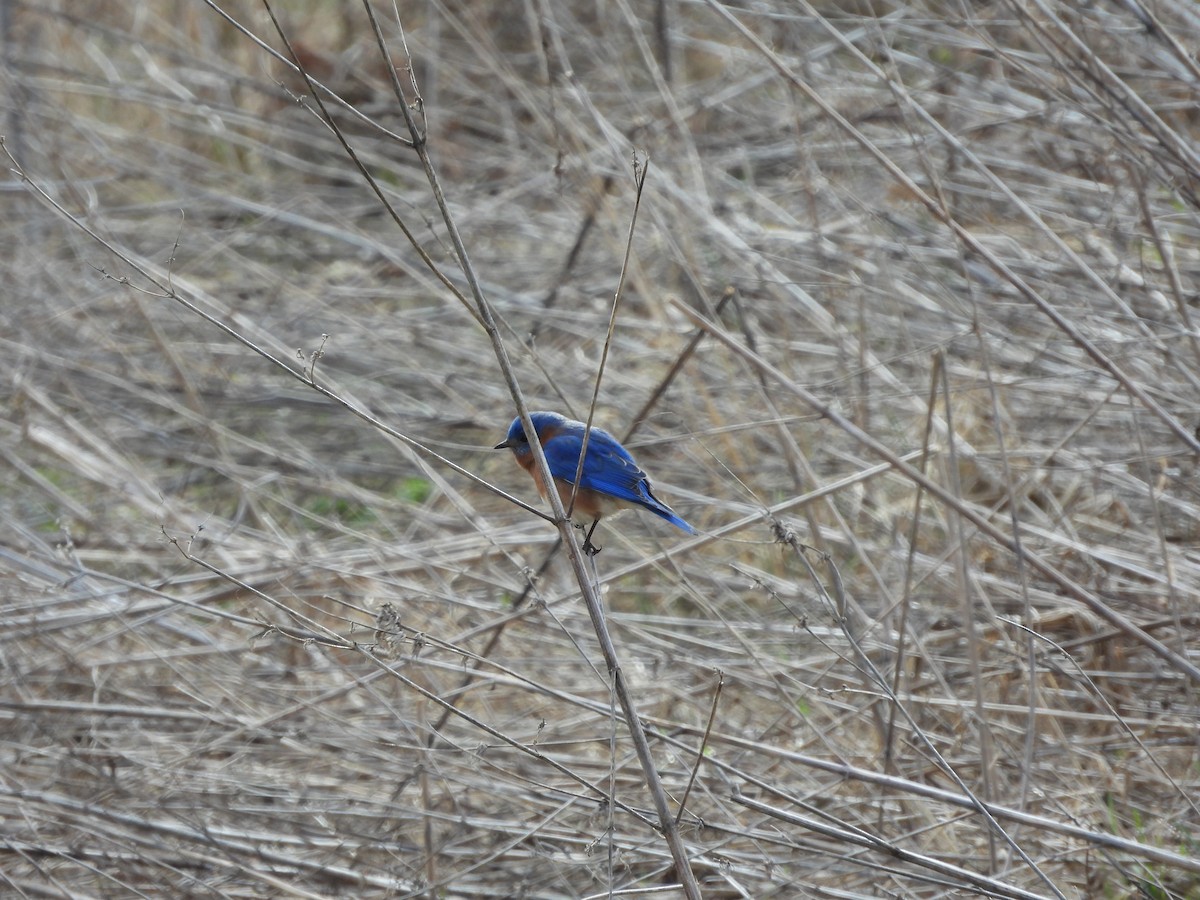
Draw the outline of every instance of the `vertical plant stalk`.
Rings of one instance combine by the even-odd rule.
[[[615,330],[617,317],[624,287],[627,277],[637,219],[649,164],[648,158],[639,168],[635,155],[634,164],[635,196],[634,207],[628,231],[623,261],[610,312],[609,321],[593,388],[593,393],[589,406],[581,448],[574,476],[572,494],[566,510],[569,517],[572,513],[578,492],[594,418],[595,410],[605,369]]]
[[[660,825],[675,864],[676,875],[688,900],[700,900],[701,895],[674,817],[671,813],[664,788],[653,759],[646,734],[638,716],[605,621],[598,585],[589,575],[585,558],[557,491],[547,491],[547,498],[586,606],[617,697],[621,705],[647,785],[653,800]],[[526,434],[535,433],[525,399],[492,309],[484,294],[428,152],[427,135],[415,119],[413,109],[421,109],[423,104],[418,93],[411,106],[401,86],[385,39],[369,0],[364,0],[364,6],[382,58],[386,64],[401,114],[445,225],[476,310],[480,324],[491,343],[499,368],[511,395]],[[267,0],[262,1],[278,33],[306,80],[312,95],[320,107],[327,125],[337,131],[336,125],[325,112],[319,95],[301,67]],[[538,473],[546,484],[555,483],[540,443],[533,441],[531,445]],[[350,152],[349,145],[338,132],[344,147]]]

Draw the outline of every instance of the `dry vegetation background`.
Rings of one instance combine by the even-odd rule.
[[[704,533],[693,540],[652,516],[630,513],[601,527],[595,567],[622,662],[704,897],[1200,897],[1199,444],[1200,318],[1200,11],[1190,0],[757,2],[735,7],[700,0],[430,1],[373,6],[410,102],[409,63],[423,99],[431,159],[530,406],[587,415],[634,208],[633,157],[651,161],[595,419],[631,445],[662,496]],[[426,265],[344,153],[258,2],[5,2],[2,11],[3,192],[0,561],[0,895],[39,897],[197,896],[526,897],[679,896],[672,864],[555,528],[442,461],[530,502],[537,497],[499,442],[515,406],[473,305],[435,196],[413,150],[362,4],[279,0],[275,10],[304,67],[348,104],[324,96],[336,123],[435,268]],[[306,378],[395,432],[357,417]]]

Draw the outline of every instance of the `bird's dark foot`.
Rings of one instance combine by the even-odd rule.
[[[592,543],[592,536],[598,524],[599,520],[598,518],[591,523],[591,527],[587,530],[584,542],[582,548],[583,552],[590,557],[594,557],[600,553],[602,548]],[[584,526],[580,525],[578,527],[582,530]]]

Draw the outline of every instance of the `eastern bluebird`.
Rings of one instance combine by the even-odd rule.
[[[590,433],[573,511],[592,518],[593,522],[585,540],[584,549],[590,552],[599,551],[589,542],[601,516],[626,507],[641,506],[692,535],[697,531],[652,494],[648,478],[625,448],[607,431],[593,427]],[[569,507],[574,486],[574,480],[586,428],[585,424],[548,411],[538,411],[530,416],[564,507]],[[546,487],[537,469],[535,459],[519,417],[510,424],[505,440],[493,449],[511,448],[519,464],[533,477],[539,493],[545,500],[547,493]]]

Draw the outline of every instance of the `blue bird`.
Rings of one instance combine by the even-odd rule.
[[[573,510],[593,519],[584,544],[585,551],[599,552],[589,541],[601,517],[623,508],[641,507],[650,511],[690,534],[698,534],[695,529],[652,493],[649,479],[618,440],[606,431],[593,427],[590,434]],[[537,411],[530,416],[564,507],[569,507],[586,425],[553,412]],[[505,440],[493,449],[511,448],[517,461],[533,478],[540,495],[545,499],[548,491],[539,474],[529,440],[519,417],[511,423]]]

